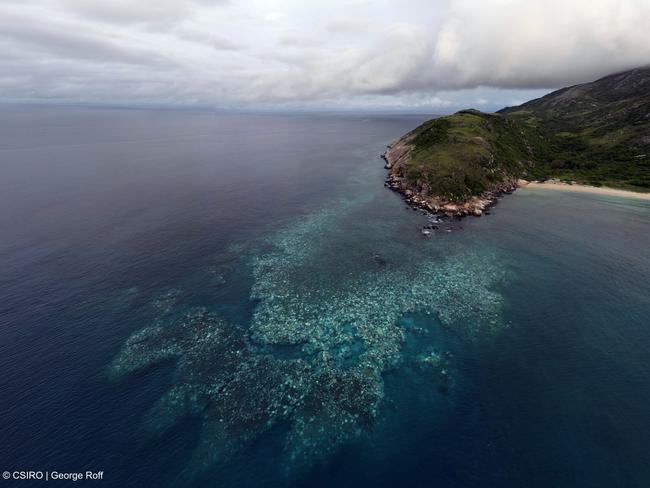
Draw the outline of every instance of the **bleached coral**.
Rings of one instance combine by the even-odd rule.
[[[184,416],[200,416],[204,427],[194,458],[195,468],[207,467],[230,454],[281,421],[289,424],[285,450],[289,466],[306,466],[333,453],[341,445],[371,429],[381,408],[383,397],[383,373],[404,363],[405,332],[398,320],[409,312],[435,315],[443,326],[474,334],[501,326],[502,297],[494,290],[504,275],[495,256],[486,250],[459,249],[432,259],[430,249],[417,249],[407,256],[377,261],[375,254],[354,247],[347,255],[345,239],[341,238],[341,220],[347,212],[329,209],[310,216],[240,251],[242,260],[250,262],[253,279],[251,298],[258,301],[248,328],[227,323],[206,309],[194,308],[181,315],[167,313],[174,293],[159,300],[165,319],[131,335],[110,368],[111,375],[119,377],[164,360],[176,360],[174,384],[152,409],[146,424],[155,431],[162,431]],[[360,259],[366,252],[368,260]]]

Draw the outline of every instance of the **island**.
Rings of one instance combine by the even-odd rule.
[[[564,88],[518,106],[505,108],[495,113],[485,113],[473,108],[428,121],[390,144],[383,156],[388,174],[385,185],[403,195],[410,206],[433,213],[459,217],[484,214],[503,195],[530,181],[580,185],[650,193],[650,67],[643,67],[604,77],[596,81]]]

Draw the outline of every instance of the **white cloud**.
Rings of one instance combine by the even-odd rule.
[[[437,39],[432,68],[436,73],[433,80],[438,86],[455,87],[468,87],[480,85],[525,88],[554,87],[587,80],[613,72],[650,63],[650,3],[646,0],[495,0],[488,2],[473,0],[453,0],[447,12]]]
[[[362,34],[368,31],[369,27],[370,27],[366,21],[362,19],[353,19],[345,17],[343,18],[338,18],[327,21],[325,25],[325,30],[331,33],[346,34]]]
[[[650,0],[336,0],[237,0],[158,0],[154,2],[118,0],[5,0],[0,6],[0,98],[30,98],[109,101],[198,102],[227,106],[365,106],[450,108],[478,105],[491,109],[496,103],[523,97],[511,90],[556,88],[650,62]],[[507,96],[492,91],[489,87],[506,88]]]
[[[439,97],[435,96],[425,102],[425,104],[429,105],[433,107],[448,107],[453,105],[453,103],[449,100],[443,99]]]

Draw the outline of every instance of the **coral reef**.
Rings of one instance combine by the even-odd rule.
[[[172,386],[153,408],[145,424],[155,432],[162,432],[184,416],[200,417],[203,423],[202,435],[190,471],[196,472],[214,465],[278,423],[288,426],[285,449],[288,470],[303,469],[335,452],[342,445],[371,430],[382,408],[384,372],[403,365],[405,336],[411,332],[399,326],[399,319],[410,312],[434,315],[442,325],[471,335],[500,327],[502,298],[493,288],[504,276],[493,255],[484,250],[459,250],[433,260],[428,252],[405,257],[401,262],[384,258],[380,267],[370,251],[365,261],[353,256],[346,258],[340,233],[342,212],[330,210],[315,213],[242,250],[241,260],[249,263],[253,279],[251,298],[257,302],[248,327],[229,324],[205,308],[194,308],[181,313],[168,313],[177,292],[173,291],[155,300],[162,319],[131,335],[109,369],[110,376],[119,378],[163,361],[175,360],[176,367]],[[421,360],[429,368],[443,368],[432,354]]]

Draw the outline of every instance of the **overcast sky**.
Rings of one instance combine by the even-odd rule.
[[[612,72],[650,63],[650,0],[206,0],[1,0],[0,5],[0,99],[117,103],[200,104],[230,108],[321,108],[344,109],[371,108],[446,112],[469,106],[491,110],[533,98],[555,88],[594,79]]]

